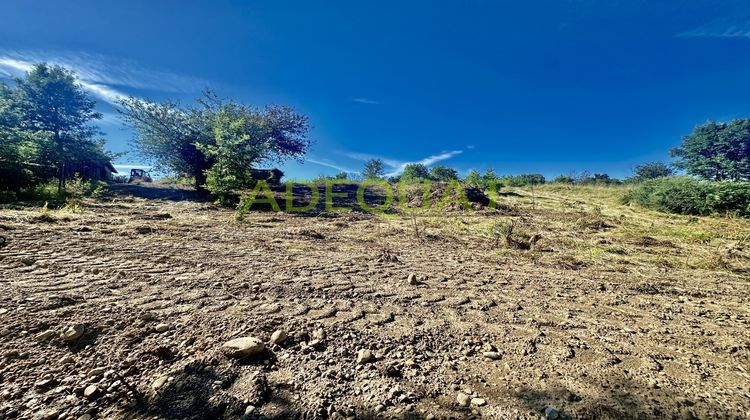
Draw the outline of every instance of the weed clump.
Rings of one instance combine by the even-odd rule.
[[[501,241],[508,248],[513,249],[528,250],[536,248],[537,242],[542,238],[540,233],[531,234],[520,227],[517,227],[516,223],[511,219],[506,223],[502,222],[498,222],[492,225],[491,230],[494,237],[496,246],[499,246]]]

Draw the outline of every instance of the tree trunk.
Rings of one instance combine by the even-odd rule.
[[[66,170],[66,165],[65,161],[62,161],[59,166],[58,192],[58,194],[62,194],[63,190],[65,186]]]
[[[194,176],[195,180],[195,187],[196,191],[203,193],[207,193],[207,191],[204,186],[206,182],[206,176],[203,170],[198,170]]]

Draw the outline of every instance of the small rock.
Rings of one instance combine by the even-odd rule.
[[[551,407],[547,407],[544,411],[545,418],[548,420],[555,420],[559,418],[559,412],[555,409]]]
[[[497,352],[493,351],[488,351],[483,353],[483,356],[491,360],[497,360],[501,359],[502,355]]]
[[[88,373],[88,377],[100,376],[104,374],[106,370],[106,368],[102,367],[92,368]]]
[[[407,279],[410,285],[418,285],[418,280],[416,275],[412,273],[408,275]]]
[[[71,342],[76,340],[82,336],[85,330],[84,324],[75,324],[70,326],[69,326],[62,331],[60,335],[61,339],[66,341]]]
[[[91,420],[92,418],[91,414],[87,414],[89,413],[85,414],[84,414],[77,418],[79,419],[76,420]]]
[[[473,406],[481,407],[487,404],[485,399],[481,398],[472,398],[470,402]]]
[[[321,328],[319,328],[313,332],[312,337],[315,340],[322,341],[326,339],[326,335],[325,331]]]
[[[371,351],[367,349],[359,349],[357,355],[357,363],[360,364],[365,364],[373,360],[373,355]]]
[[[40,343],[41,343],[48,340],[49,339],[53,336],[54,336],[54,331],[50,330],[46,330],[35,337],[35,340]]]
[[[155,326],[155,331],[159,333],[162,333],[167,331],[170,329],[170,325],[165,323],[160,323]]]
[[[39,419],[40,420],[51,420],[55,419],[60,415],[59,411],[52,409],[46,409],[48,410],[43,410],[37,413],[36,412],[35,418]]]
[[[87,386],[84,391],[84,397],[88,398],[92,398],[96,396],[99,392],[99,390],[97,386],[92,384],[92,385]]]
[[[459,392],[456,398],[457,401],[460,406],[464,407],[468,407],[470,403],[470,399],[469,396],[461,392]]]
[[[238,358],[256,355],[262,353],[265,348],[265,344],[259,339],[252,337],[240,337],[226,342],[222,347],[223,353],[228,357]]]
[[[152,388],[153,390],[157,390],[160,388],[168,381],[169,377],[165,375],[165,376],[158,377],[152,384]]]
[[[35,383],[35,387],[42,389],[48,389],[52,387],[57,384],[57,380],[53,379],[44,379]]]
[[[285,331],[281,330],[278,330],[274,331],[271,337],[271,342],[278,345],[282,343],[287,339],[288,335]]]
[[[252,405],[248,405],[245,410],[244,414],[248,416],[253,414],[255,412],[256,408],[256,407]]]

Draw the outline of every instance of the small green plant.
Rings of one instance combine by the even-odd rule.
[[[79,213],[83,211],[83,199],[87,197],[100,198],[104,191],[104,185],[92,180],[86,180],[76,174],[72,180],[66,185],[66,200],[63,209],[75,213]]]

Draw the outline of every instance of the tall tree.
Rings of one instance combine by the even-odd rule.
[[[92,120],[101,119],[101,114],[95,110],[95,102],[77,82],[74,73],[59,66],[51,66],[43,63],[35,66],[22,78],[15,78],[16,87],[12,91],[12,103],[18,114],[18,128],[39,137],[37,144],[42,144],[45,137],[51,147],[49,151],[50,158],[56,162],[58,178],[58,190],[62,190],[65,184],[68,163],[77,159],[76,150],[86,149],[86,145],[98,132],[97,128],[89,124]]]
[[[479,172],[475,170],[471,170],[464,180],[465,183],[471,185],[478,186],[482,185],[482,178]]]
[[[634,175],[632,179],[639,181],[670,176],[674,175],[674,169],[664,162],[654,161],[656,162],[649,162],[637,165],[633,168]]]
[[[671,151],[672,156],[677,157],[676,167],[683,169],[689,174],[712,180],[730,180],[735,181],[750,180],[750,119],[738,119],[727,123],[716,123],[711,121],[701,126],[697,126],[691,134],[683,138],[681,145]]]
[[[457,171],[455,169],[445,166],[439,165],[431,168],[430,173],[430,177],[432,180],[446,182],[454,181],[459,179]]]
[[[366,162],[362,175],[365,180],[376,179],[382,179],[385,174],[385,170],[383,161],[377,158],[375,159],[371,159]]]
[[[400,179],[407,182],[415,181],[419,181],[429,179],[430,176],[429,171],[426,165],[419,163],[414,163],[412,164],[407,164],[404,168],[403,172]]]
[[[205,171],[207,190],[222,197],[235,189],[251,186],[254,182],[250,169],[261,162],[266,161],[280,162],[287,159],[300,158],[305,154],[310,144],[306,136],[309,128],[306,116],[296,113],[288,107],[271,106],[261,111],[239,104],[230,102],[220,104],[219,109],[213,117],[214,138],[207,142],[197,144],[198,150],[204,153],[213,164]]]
[[[179,102],[169,101],[157,103],[132,97],[120,102],[120,106],[117,110],[136,133],[134,140],[135,151],[145,159],[155,164],[157,169],[195,178],[195,189],[202,189],[206,179],[205,171],[212,166],[212,161],[198,148],[198,144],[208,145],[214,142],[213,117],[218,108],[212,96],[200,101],[195,107],[183,108]]]
[[[280,161],[303,156],[312,144],[307,137],[309,126],[307,117],[283,106],[270,106],[261,111],[235,102],[222,100],[211,92],[206,92],[194,105],[186,107],[177,102],[154,103],[149,101],[133,98],[123,100],[118,110],[135,130],[136,136],[134,140],[136,151],[159,168],[172,172],[193,177],[196,189],[202,190],[206,188],[219,195],[223,195],[232,189],[248,186],[252,181],[249,169],[264,161]]]

